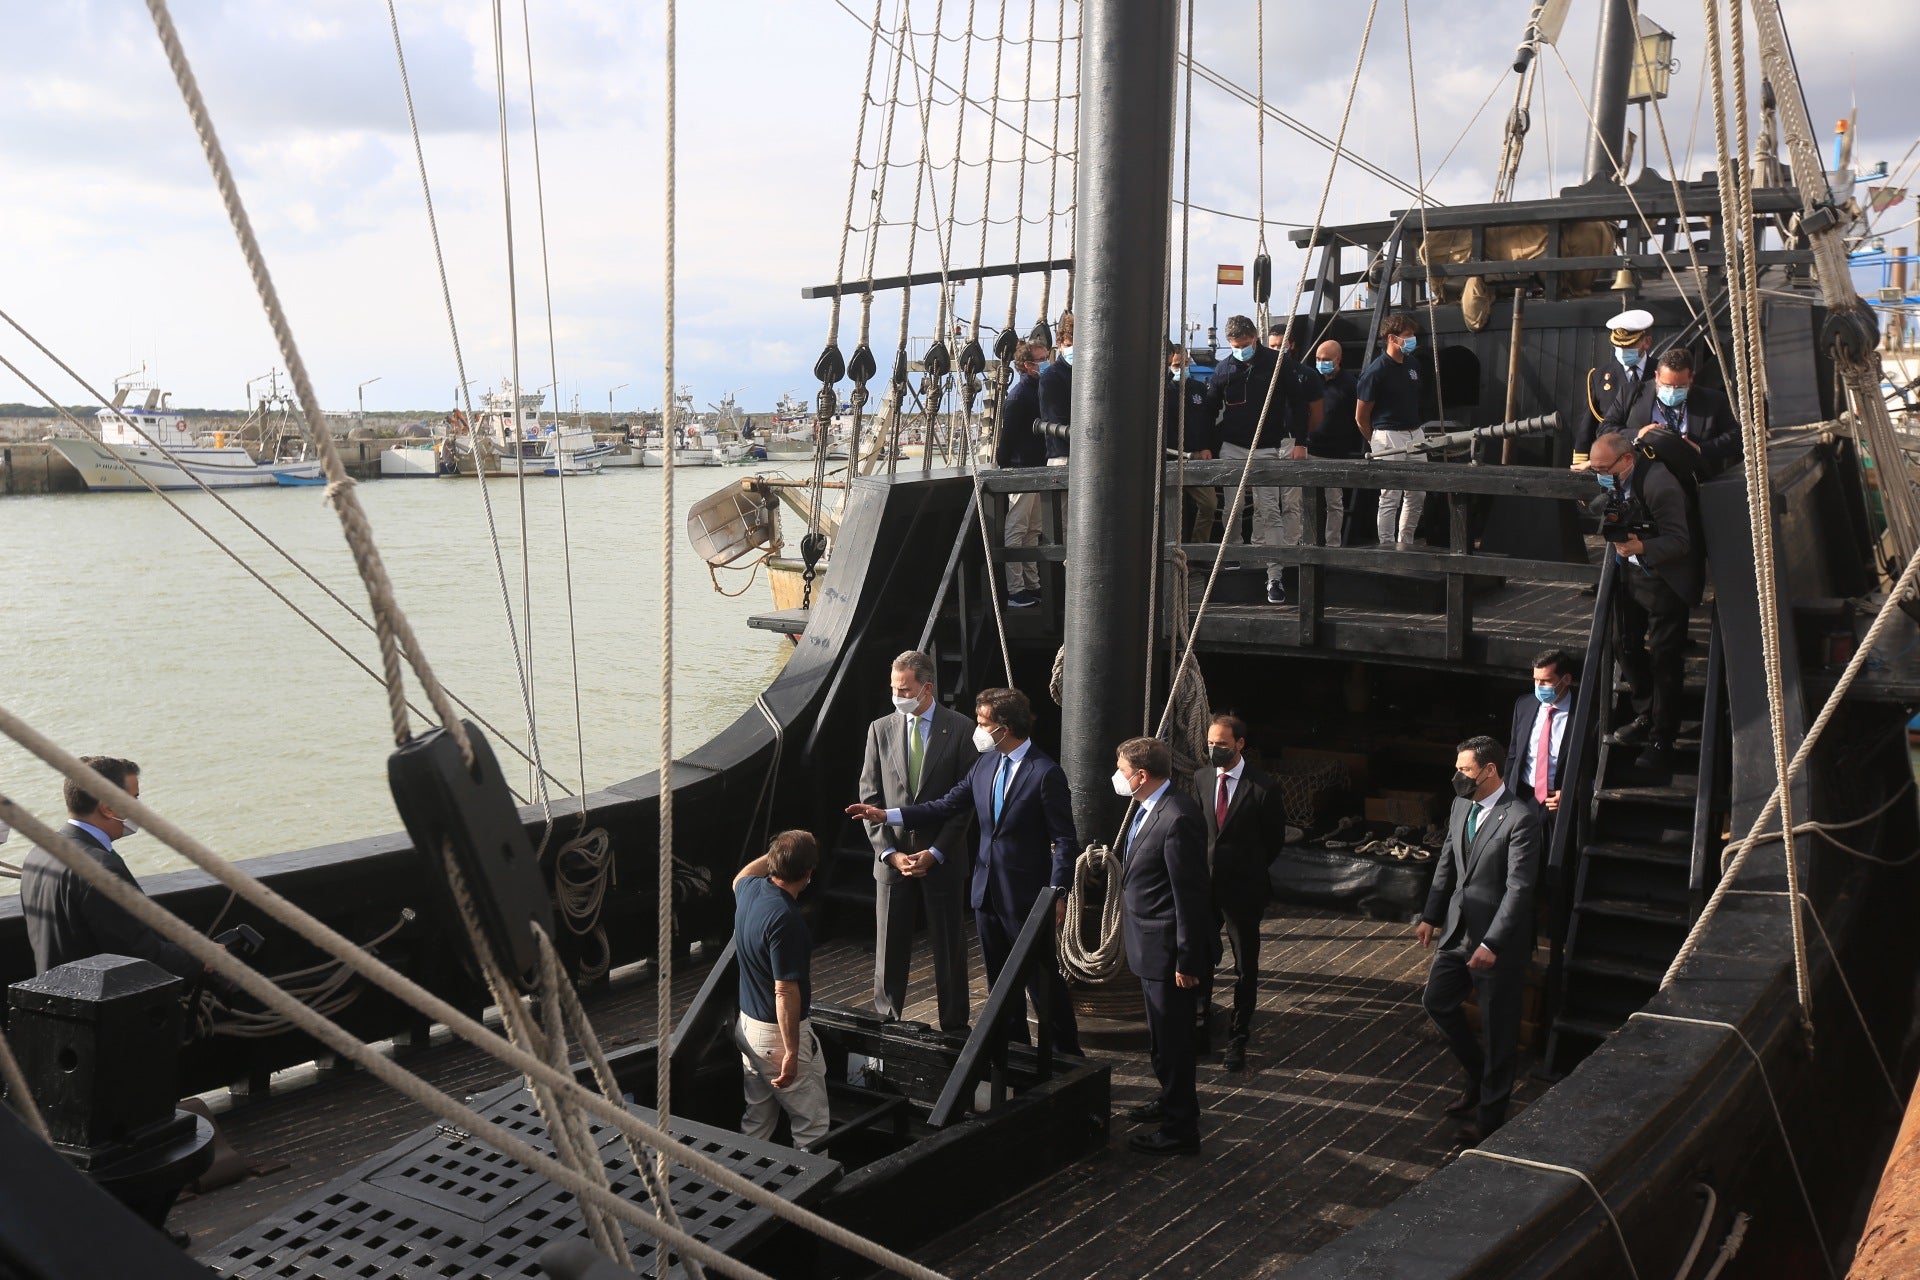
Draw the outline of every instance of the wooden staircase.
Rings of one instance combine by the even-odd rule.
[[[1618,683],[1613,698],[1601,700],[1595,782],[1587,808],[1570,816],[1582,824],[1570,913],[1559,958],[1557,999],[1546,1048],[1543,1073],[1555,1079],[1571,1069],[1652,997],[1717,877],[1726,810],[1725,760],[1730,740],[1719,629],[1708,612],[1706,661],[1690,660],[1681,728],[1672,774],[1643,770],[1634,763],[1641,748],[1613,746],[1606,739],[1612,728],[1633,714]]]

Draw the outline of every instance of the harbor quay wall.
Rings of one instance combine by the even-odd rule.
[[[57,451],[40,441],[0,443],[0,497],[6,496],[77,492],[85,490],[79,474]],[[359,481],[381,479],[379,459],[381,452],[407,441],[392,439],[342,440],[336,443],[350,475]]]

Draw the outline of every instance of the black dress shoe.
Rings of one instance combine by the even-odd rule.
[[[1230,1042],[1224,1052],[1222,1059],[1222,1067],[1229,1072],[1240,1072],[1245,1069],[1246,1047],[1246,1042],[1241,1040],[1235,1040]]]
[[[1174,1137],[1161,1130],[1151,1133],[1136,1134],[1129,1139],[1129,1147],[1135,1151],[1151,1155],[1172,1155],[1176,1154],[1197,1155],[1201,1149],[1198,1137],[1184,1138]]]
[[[1455,1138],[1457,1144],[1465,1148],[1475,1147],[1485,1140],[1488,1135],[1477,1123],[1468,1123],[1463,1125],[1456,1131]]]
[[[1669,744],[1655,740],[1636,757],[1635,764],[1640,769],[1658,772],[1672,772],[1674,765],[1674,748]]]
[[[1641,715],[1614,730],[1608,737],[1608,742],[1614,746],[1637,747],[1645,746],[1650,740],[1652,725],[1651,718],[1645,715]]]
[[[1161,1103],[1156,1099],[1128,1109],[1124,1114],[1128,1120],[1140,1123],[1146,1123],[1160,1120],[1163,1115]]]
[[[1477,1111],[1479,1093],[1477,1089],[1465,1090],[1445,1106],[1445,1115],[1462,1117],[1470,1115]]]

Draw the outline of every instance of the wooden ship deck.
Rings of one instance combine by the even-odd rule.
[[[1155,1159],[1126,1152],[1124,1109],[1151,1097],[1155,1089],[1144,1051],[1095,1051],[1113,1066],[1115,1120],[1107,1150],[1076,1163],[917,1252],[918,1259],[948,1274],[989,1277],[1196,1273],[1224,1267],[1239,1275],[1272,1275],[1386,1204],[1452,1157],[1454,1124],[1439,1112],[1456,1082],[1444,1048],[1419,1005],[1427,957],[1412,941],[1409,925],[1278,903],[1265,918],[1259,1013],[1246,1072],[1231,1075],[1213,1062],[1200,1068],[1205,1147],[1198,1158]],[[256,1173],[231,1186],[182,1200],[169,1225],[192,1232],[192,1252],[210,1257],[221,1242],[431,1124],[431,1116],[362,1073],[315,1074],[308,1068],[262,1100],[241,1103],[220,1116],[221,1129]],[[611,985],[590,1007],[600,1034],[615,1047],[653,1038],[654,983],[639,974]],[[408,1058],[413,1069],[456,1097],[477,1093],[506,1079],[500,1066],[464,1044],[438,1041]],[[871,998],[872,950],[855,942],[834,941],[816,953],[815,1001],[864,1008]],[[912,980],[909,1017],[933,1017],[930,963],[922,946]],[[679,1000],[690,1000],[708,966],[690,963],[675,974]],[[976,1009],[987,993],[977,949],[970,944]]]

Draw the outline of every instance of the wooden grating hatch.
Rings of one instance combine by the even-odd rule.
[[[537,1257],[550,1243],[587,1236],[571,1194],[449,1124],[433,1127],[216,1247],[204,1261],[219,1275],[250,1280],[361,1278],[376,1280],[543,1276]],[[673,1125],[677,1138],[776,1195],[802,1205],[818,1199],[842,1174],[837,1161],[677,1118]],[[738,1253],[756,1245],[778,1225],[771,1213],[676,1166],[670,1190],[683,1229],[719,1250]],[[517,1082],[481,1096],[472,1106],[544,1153],[553,1150],[531,1094]],[[649,1203],[622,1138],[611,1126],[591,1125],[615,1195],[641,1206]],[[626,1239],[640,1273],[652,1273],[655,1241],[636,1228],[625,1226]],[[632,1106],[633,1113],[651,1122],[653,1111]]]

